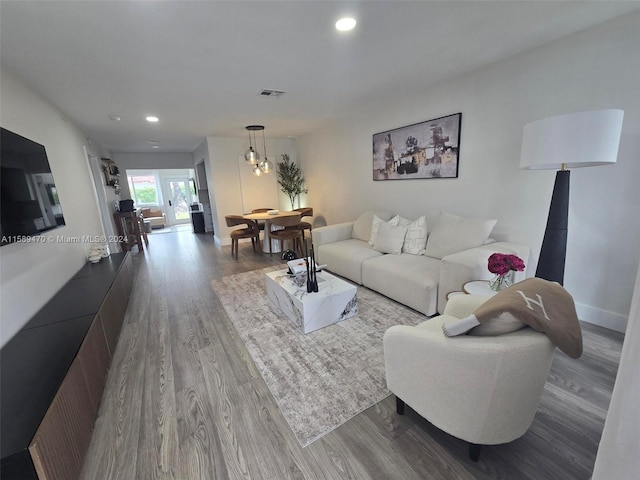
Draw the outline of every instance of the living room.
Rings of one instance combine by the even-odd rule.
[[[302,166],[309,191],[303,200],[332,223],[352,220],[365,210],[382,207],[412,219],[426,214],[428,225],[433,224],[441,210],[461,215],[498,219],[494,238],[526,244],[534,251],[529,264],[536,265],[553,185],[554,171],[526,171],[519,168],[523,125],[559,113],[614,107],[626,112],[616,165],[573,170],[565,285],[575,298],[580,319],[622,332],[626,331],[640,256],[639,198],[637,190],[640,119],[638,36],[640,16],[635,6],[627,13],[507,57],[478,63],[477,67],[413,90],[393,86],[368,98],[367,106],[356,108],[348,118],[328,118],[321,127],[289,139],[285,131],[266,140],[270,158],[286,152]],[[1,126],[46,145],[67,222],[65,235],[77,236],[102,233],[82,147],[102,158],[116,154],[89,134],[92,125],[75,124],[69,113],[56,106],[56,99],[23,78],[19,63],[5,64],[5,49],[3,45]],[[371,180],[371,138],[372,134],[462,111],[459,178],[453,179],[377,182]],[[2,249],[2,345],[6,343],[86,261],[87,245],[3,245]],[[225,244],[230,232],[224,225],[224,214],[243,210],[238,189],[238,158],[248,146],[243,126],[257,120],[245,111],[234,135],[204,133],[191,151],[195,162],[203,158],[208,162],[218,244]],[[280,80],[276,75],[267,78],[277,86]],[[3,30],[9,9],[3,9]],[[289,209],[285,198],[278,208]],[[388,68],[382,60],[378,68]]]

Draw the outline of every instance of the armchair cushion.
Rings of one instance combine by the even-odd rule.
[[[495,336],[507,334],[521,329],[528,326],[512,314],[508,312],[499,312],[487,321],[482,323],[478,321],[477,317],[473,314],[453,322],[442,324],[444,334],[450,337],[460,335],[466,333],[470,335],[483,336]]]

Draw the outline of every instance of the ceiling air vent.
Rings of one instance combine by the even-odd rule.
[[[278,98],[284,94],[285,93],[284,91],[269,89],[264,89],[260,92],[260,96]]]

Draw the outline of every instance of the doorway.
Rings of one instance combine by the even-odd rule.
[[[179,178],[166,178],[164,181],[164,191],[166,200],[168,221],[170,225],[183,224],[191,222],[190,211],[190,205],[197,200],[194,183],[192,178],[185,177]]]

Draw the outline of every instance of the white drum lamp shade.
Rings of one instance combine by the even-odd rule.
[[[573,168],[611,164],[616,162],[624,114],[622,110],[608,109],[564,114],[532,122],[524,126],[520,166],[524,169],[559,169],[556,176],[548,219],[535,276],[563,284],[568,228],[569,185],[570,173],[568,168]]]
[[[603,165],[616,162],[624,112],[616,109],[609,109],[565,114],[547,118],[530,123],[524,126],[520,166],[524,169],[561,169],[563,164],[568,168],[574,168]]]

